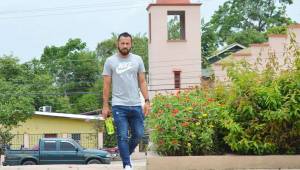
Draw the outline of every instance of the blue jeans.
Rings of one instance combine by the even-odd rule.
[[[116,106],[112,106],[112,111],[114,119],[115,124],[117,129],[117,132],[118,146],[121,158],[122,158],[123,166],[124,167],[127,165],[131,166],[130,157],[130,156],[134,151],[139,142],[143,136],[144,134],[144,114],[141,106],[126,106],[114,105]],[[131,133],[131,137],[129,140],[128,136],[128,132],[129,128]]]

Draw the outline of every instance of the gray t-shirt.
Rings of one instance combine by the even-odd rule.
[[[102,75],[107,75],[112,77],[112,105],[133,106],[141,106],[141,101],[140,97],[139,92],[138,73],[145,72],[145,69],[143,61],[140,56],[131,53],[125,58],[120,57],[118,53],[106,59]]]

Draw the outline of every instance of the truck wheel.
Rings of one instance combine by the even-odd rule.
[[[87,164],[101,164],[101,161],[97,159],[93,159],[89,160]]]
[[[36,162],[29,160],[27,161],[25,161],[21,164],[24,165],[36,165]]]

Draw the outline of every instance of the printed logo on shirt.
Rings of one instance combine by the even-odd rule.
[[[133,69],[132,62],[124,62],[126,63],[121,63],[117,66],[116,71],[117,74],[120,74],[125,72],[131,69],[132,67]]]

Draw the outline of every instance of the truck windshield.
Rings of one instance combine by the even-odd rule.
[[[72,142],[76,148],[86,149],[87,148],[83,148],[76,140],[72,140],[74,141]]]

